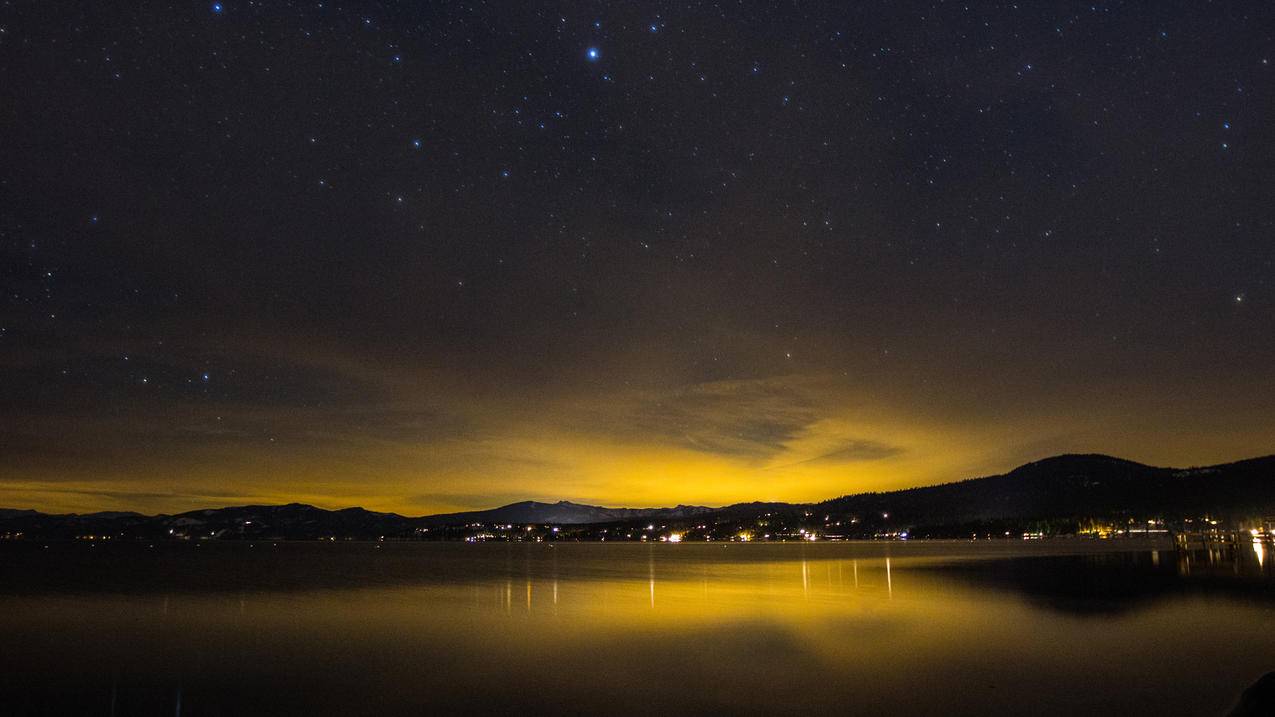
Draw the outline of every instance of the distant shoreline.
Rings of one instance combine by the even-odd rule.
[[[1009,537],[970,539],[944,538],[922,538],[902,540],[846,539],[810,541],[794,540],[746,541],[685,541],[681,542],[624,540],[581,540],[567,539],[550,541],[490,540],[486,541],[389,539],[383,540],[355,539],[308,539],[286,538],[234,539],[105,539],[101,540],[71,539],[20,539],[0,540],[0,546],[62,546],[77,545],[87,547],[118,546],[146,547],[169,546],[203,547],[208,545],[249,547],[286,545],[303,546],[325,545],[372,546],[396,546],[463,545],[480,551],[482,546],[539,546],[547,549],[569,546],[604,546],[657,547],[668,550],[693,550],[704,547],[740,546],[744,550],[780,546],[797,546],[816,550],[839,546],[875,546],[906,550],[911,546],[956,546],[1002,548],[1010,547],[1046,549],[1067,546],[1078,548],[1077,552],[1097,552],[1093,548],[1107,548],[1117,551],[1132,549],[1173,550],[1175,546],[1172,536],[1141,536],[1102,538],[1083,536],[1052,536],[1027,540]]]

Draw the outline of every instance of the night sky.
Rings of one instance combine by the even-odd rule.
[[[937,3],[225,2],[217,3],[3,2],[0,18],[0,505],[56,511],[118,509],[153,511],[290,500],[418,514],[535,499],[630,505],[813,499],[990,474],[1059,452],[1103,452],[1161,465],[1198,465],[1271,453],[1275,439],[1275,4],[1264,2]]]

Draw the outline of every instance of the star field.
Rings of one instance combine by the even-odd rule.
[[[161,508],[291,498],[420,512],[534,498],[632,504],[811,498],[965,477],[1060,451],[1102,451],[1159,464],[1210,463],[1269,451],[1275,428],[1275,183],[1274,9],[1263,3],[762,3],[270,3],[237,1],[209,3],[0,4],[0,266],[3,273],[0,506]]]

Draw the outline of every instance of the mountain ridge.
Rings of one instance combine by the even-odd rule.
[[[1018,466],[1005,473],[892,491],[849,494],[813,503],[747,502],[717,507],[686,505],[657,508],[612,508],[562,500],[555,502],[521,501],[489,509],[409,517],[355,506],[332,510],[301,503],[231,506],[149,516],[123,510],[80,514],[48,514],[22,509],[0,509],[0,536],[82,537],[86,535],[172,537],[308,539],[346,537],[366,539],[453,536],[452,528],[500,525],[618,526],[650,521],[668,525],[758,523],[758,516],[776,517],[780,523],[808,523],[812,513],[824,516],[823,527],[853,525],[853,535],[869,535],[941,527],[940,533],[956,535],[973,525],[975,535],[980,529],[1027,522],[1078,523],[1094,519],[1122,519],[1126,517],[1275,514],[1275,454],[1214,465],[1185,468],[1156,467],[1104,454],[1072,454],[1052,456]]]

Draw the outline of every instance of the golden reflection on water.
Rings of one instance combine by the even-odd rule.
[[[681,545],[627,548],[516,546],[469,552],[452,564],[443,549],[403,563],[386,580],[271,590],[160,590],[128,594],[49,594],[0,596],[0,630],[13,648],[0,656],[0,691],[23,685],[85,684],[104,691],[116,684],[180,687],[184,706],[215,703],[224,711],[270,714],[308,710],[374,713],[529,711],[640,713],[719,711],[742,713],[874,711],[887,714],[1068,714],[1127,713],[1192,714],[1219,712],[1255,676],[1275,667],[1275,636],[1252,628],[1273,618],[1270,604],[1178,595],[1112,606],[1075,605],[1034,587],[1000,580],[1005,571],[951,571],[969,560],[925,554],[886,555],[845,548],[740,550]],[[1053,576],[1049,590],[1068,587],[1066,577]]]
[[[828,611],[851,609],[859,602],[894,599],[894,566],[892,558],[751,563],[704,564],[691,572],[683,566],[659,568],[654,555],[647,558],[644,578],[603,577],[563,582],[553,576],[527,575],[461,585],[435,584],[389,589],[378,598],[388,604],[418,600],[457,611],[481,611],[493,605],[506,615],[519,611],[541,617],[546,609],[554,616],[579,621],[653,620],[722,621],[738,616],[818,615]],[[914,587],[950,590],[957,588],[916,574]]]

